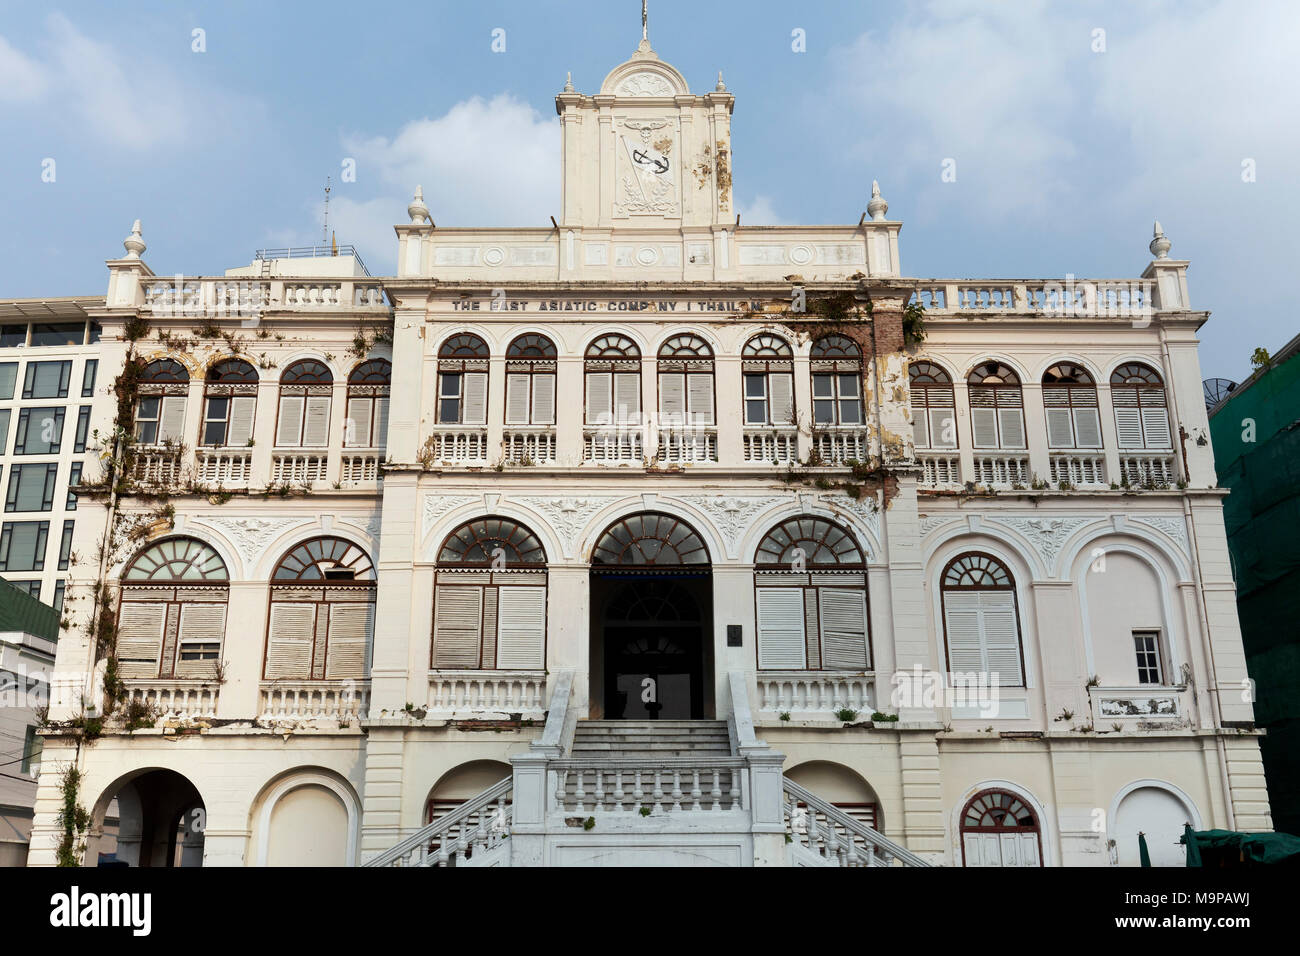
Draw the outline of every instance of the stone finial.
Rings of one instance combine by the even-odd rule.
[[[410,218],[411,224],[421,224],[430,220],[429,211],[424,202],[422,188],[422,186],[417,186],[415,191],[413,201],[407,206],[407,211]]]
[[[147,247],[142,238],[141,220],[137,219],[133,223],[131,234],[123,240],[123,245],[127,253],[127,258],[135,259],[139,259]]]
[[[575,89],[572,83],[572,76],[571,71],[566,73],[566,81],[562,92],[568,93],[575,92]]]
[[[882,198],[878,181],[873,180],[872,185],[871,198],[867,206],[867,210],[873,221],[884,221],[888,208],[888,202]]]
[[[728,91],[723,80],[723,75],[721,69],[718,74],[718,80],[714,90],[719,93]]]
[[[1166,237],[1160,223],[1157,219],[1154,224],[1153,238],[1149,246],[1150,252],[1158,259],[1163,259],[1167,258],[1172,245],[1171,241]]]

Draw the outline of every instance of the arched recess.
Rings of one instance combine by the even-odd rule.
[[[224,561],[212,546],[191,536],[169,536],[145,546],[122,571],[116,641],[119,676],[129,679],[187,678],[214,679],[223,647],[230,577]]]
[[[545,667],[547,595],[547,554],[539,538],[527,526],[504,516],[488,515],[462,523],[446,536],[438,551],[434,596],[432,666],[436,669],[540,670]]]
[[[356,865],[360,824],[360,802],[351,786],[335,774],[321,768],[306,767],[292,770],[267,783],[254,805],[256,817],[255,830],[258,866],[294,866],[327,867],[351,866]]]
[[[132,867],[201,867],[203,863],[206,811],[204,799],[195,785],[184,775],[167,768],[147,767],[124,774],[103,790],[91,809],[91,838],[87,842],[85,865],[98,866],[101,846],[108,841],[102,836],[105,818],[115,800],[118,808],[118,826],[113,859]]]
[[[1076,585],[1088,675],[1097,675],[1103,687],[1136,687],[1148,682],[1137,679],[1137,632],[1155,632],[1153,643],[1160,679],[1153,686],[1181,685],[1184,664],[1188,663],[1188,623],[1177,587],[1181,571],[1172,555],[1154,541],[1132,534],[1094,533],[1081,539],[1071,551],[1066,568]],[[1124,668],[1117,673],[1112,665]]]
[[[512,776],[511,764],[500,761],[485,759],[460,764],[444,773],[431,789],[425,803],[423,821],[426,825],[446,813],[456,809],[465,802],[489,787]]]
[[[370,556],[362,546],[338,536],[319,536],[300,541],[283,553],[272,571],[263,677],[267,680],[358,680],[368,676],[376,597],[376,572]]]
[[[812,515],[795,515],[771,526],[757,545],[754,557],[758,668],[782,670],[837,670],[864,671],[870,667],[870,651],[865,557],[853,535],[840,524]]]
[[[1202,828],[1201,817],[1195,804],[1184,791],[1170,783],[1155,779],[1140,779],[1132,782],[1117,792],[1110,809],[1108,838],[1115,841],[1113,860],[1120,866],[1140,866],[1138,831],[1145,835],[1152,866],[1185,866],[1185,849],[1178,842],[1184,831],[1184,825],[1190,823],[1195,831]]]
[[[831,761],[814,760],[800,764],[786,771],[786,776],[799,785],[843,810],[851,816],[875,830],[883,832],[883,816],[880,799],[876,792],[862,776],[844,765]]]

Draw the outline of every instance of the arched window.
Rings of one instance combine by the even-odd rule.
[[[1023,657],[1014,580],[1004,565],[992,556],[971,552],[956,557],[944,568],[940,582],[949,670],[955,674],[973,675],[967,679],[981,685],[1004,686],[1024,686]]]
[[[1118,443],[1121,448],[1134,448],[1168,450],[1172,447],[1166,392],[1160,374],[1153,369],[1138,362],[1119,366],[1110,377],[1112,403],[1114,408]]]
[[[952,380],[944,369],[932,362],[920,361],[910,364],[909,375],[915,446],[919,449],[954,449],[958,447],[955,413],[955,398]]]
[[[1022,798],[1005,790],[986,790],[973,797],[963,809],[959,825],[962,841],[963,865],[969,867],[1041,867],[1041,838],[1038,818]]]
[[[593,425],[635,422],[639,420],[641,405],[640,351],[636,344],[626,336],[610,334],[596,339],[588,347],[585,354],[586,423]]]
[[[862,402],[862,353],[856,342],[843,335],[833,334],[821,338],[813,344],[810,355],[814,423],[822,425],[863,425]]]
[[[486,423],[488,384],[489,349],[482,339],[473,334],[461,333],[450,337],[440,347],[438,355],[439,384],[438,395],[438,422],[444,424],[461,424],[482,425]]]
[[[139,397],[136,404],[134,436],[137,444],[148,445],[181,443],[184,436],[184,420],[189,381],[188,370],[174,359],[162,358],[148,363],[141,369],[137,389]]]
[[[714,373],[714,356],[709,344],[697,335],[681,334],[671,338],[661,346],[658,357],[659,410],[662,423],[668,426],[709,426],[715,424]]]
[[[391,363],[384,359],[371,359],[357,365],[348,376],[348,394],[347,417],[345,422],[344,439],[345,448],[385,448],[391,383]]]
[[[264,677],[268,680],[328,680],[363,679],[367,676],[374,619],[376,592],[376,572],[369,556],[362,546],[338,537],[322,536],[299,543],[282,556],[272,573]]]
[[[545,665],[547,583],[545,550],[534,533],[509,518],[490,516],[471,520],[453,530],[439,548],[434,603],[433,668],[441,669],[541,670]]]
[[[684,522],[670,515],[656,512],[641,512],[616,521],[605,530],[596,543],[592,555],[592,566],[641,566],[650,565],[665,567],[709,565],[710,558],[706,547],[695,531]]]
[[[280,395],[275,444],[280,447],[324,447],[328,444],[333,382],[332,373],[321,361],[305,359],[293,363],[284,370],[280,379]]]
[[[1053,366],[1043,375],[1042,388],[1049,447],[1055,449],[1081,448],[1092,449],[1102,447],[1096,384],[1088,372],[1076,363],[1064,362]]]
[[[1004,364],[992,360],[976,366],[967,377],[974,447],[978,449],[1026,449],[1022,388],[1019,379],[1014,371]]]
[[[551,425],[555,423],[557,349],[550,339],[540,334],[530,333],[518,337],[511,342],[506,352],[506,373],[507,381],[505,419],[506,425]]]
[[[847,529],[824,519],[805,515],[785,520],[771,529],[759,542],[755,558],[756,607],[758,631],[758,662],[761,669],[866,670],[870,662],[868,606],[863,553]]]
[[[247,447],[252,442],[258,383],[258,373],[247,361],[232,358],[217,362],[208,369],[205,382],[205,400],[202,445],[209,446]]]
[[[761,333],[749,339],[742,351],[742,371],[744,382],[744,425],[749,426],[788,425],[795,422],[793,382],[793,353],[789,344],[777,335]]]
[[[160,540],[144,548],[128,565],[122,574],[116,649],[119,673],[124,678],[150,679],[167,678],[216,679],[223,644],[228,594],[228,571],[220,556],[208,545],[194,538],[176,537]]]

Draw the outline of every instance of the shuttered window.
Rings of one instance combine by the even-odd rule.
[[[555,374],[550,372],[509,372],[507,376],[505,423],[509,425],[544,425],[555,424]]]
[[[1112,386],[1111,392],[1119,444],[1123,449],[1153,449],[1166,450],[1171,448],[1171,434],[1166,395],[1163,387],[1141,386]]]
[[[458,424],[481,425],[486,423],[488,375],[485,371],[467,372],[445,372],[440,375],[439,400],[439,422],[445,424]]]
[[[228,596],[225,587],[205,587],[154,585],[138,586],[125,582],[118,622],[117,655],[122,678],[148,679],[169,678],[200,680],[215,680],[224,642]]]
[[[944,569],[941,587],[949,671],[955,674],[977,674],[976,683],[1000,686],[1024,686],[1023,659],[1014,584],[1005,568],[988,555],[961,555]]]
[[[640,373],[635,371],[598,371],[586,373],[586,422],[592,425],[635,422],[641,410],[640,397]]]
[[[122,678],[158,678],[164,625],[167,617],[168,602],[143,603],[134,601],[123,601],[118,621],[116,649],[119,673]]]
[[[331,401],[331,397],[327,395],[296,395],[290,394],[281,396],[275,445],[282,447],[323,447],[328,444],[328,435]]]
[[[309,677],[315,633],[316,615],[319,605],[315,603],[287,603],[272,601],[269,622],[269,633],[264,676],[270,680],[282,678],[304,678]]]
[[[862,590],[823,587],[818,589],[818,604],[820,611],[821,641],[823,668],[830,670],[865,670],[867,666],[867,650],[866,593]]]
[[[225,629],[226,603],[192,603],[180,606],[179,619],[179,636],[174,673],[177,678],[211,678],[215,672],[214,665],[219,659]]]
[[[433,667],[440,669],[474,669],[536,670],[545,667],[546,586],[498,584],[492,585],[438,585],[435,590]],[[498,573],[495,578],[509,577]]]
[[[945,370],[933,363],[921,361],[909,365],[910,400],[913,414],[914,444],[917,449],[955,449],[958,445],[955,412],[955,395],[951,378]]]
[[[391,363],[384,359],[370,359],[357,366],[349,375],[347,413],[344,425],[344,446],[351,448],[385,448],[391,375]]]
[[[1091,449],[1102,447],[1096,388],[1088,386],[1065,386],[1044,384],[1043,393],[1049,447],[1056,449],[1078,448]]]
[[[798,587],[761,587],[756,590],[757,603],[758,655],[760,669],[803,669],[806,665],[805,626],[803,589]]]

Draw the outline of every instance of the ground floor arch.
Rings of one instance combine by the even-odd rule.
[[[91,817],[93,838],[87,841],[86,861],[88,865],[140,867],[201,867],[204,860],[204,836],[207,825],[207,810],[200,792],[187,777],[170,769],[148,768],[121,777],[106,788],[96,802]],[[115,843],[104,838],[104,823],[114,805],[118,823]]]

